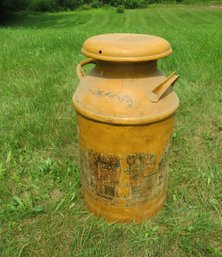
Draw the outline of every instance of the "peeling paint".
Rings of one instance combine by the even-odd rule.
[[[87,151],[85,152],[81,151],[80,157],[81,163],[82,179],[82,183],[87,190],[93,194],[99,197],[106,199],[113,200],[113,198],[118,197],[118,190],[120,175],[120,160],[116,156],[112,155],[107,155],[101,154],[91,151]]]
[[[122,159],[116,155],[112,154],[104,154],[95,152],[91,150],[89,151],[81,151],[80,155],[81,169],[81,178],[84,189],[93,197],[112,206],[118,206],[118,204],[124,200],[124,207],[127,208],[135,207],[138,205],[145,204],[153,199],[154,199],[165,192],[167,184],[167,165],[168,145],[161,159],[158,163],[156,154],[137,153],[128,155],[125,159]],[[127,177],[127,180],[123,182],[121,179],[122,174]],[[125,194],[118,194],[124,191],[129,193]],[[126,168],[121,171],[121,166]],[[123,163],[127,164],[125,166],[121,164]]]

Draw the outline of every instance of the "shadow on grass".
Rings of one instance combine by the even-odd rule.
[[[49,13],[35,13],[19,12],[21,13],[16,13],[8,15],[5,17],[4,21],[1,22],[0,26],[3,27],[11,27],[20,28],[18,27],[27,28],[41,29],[48,28],[59,29],[64,28],[68,28],[77,26],[85,24],[90,20],[93,14],[88,12],[71,12]]]

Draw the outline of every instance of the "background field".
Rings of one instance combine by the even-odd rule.
[[[123,14],[117,14],[114,9],[48,14],[25,15],[21,14],[7,26],[0,28],[0,186],[0,256],[100,256],[122,256],[222,256],[222,219],[221,215],[222,183],[222,23],[222,9],[218,7],[200,6],[159,5],[142,10],[128,10]],[[77,141],[75,123],[75,114],[71,104],[71,97],[78,83],[75,68],[79,61],[83,59],[80,49],[85,39],[92,35],[110,32],[127,32],[153,34],[161,36],[169,40],[174,51],[172,56],[159,61],[159,67],[167,75],[175,70],[182,76],[175,87],[181,103],[177,118],[170,163],[168,199],[163,210],[157,215],[141,225],[108,224],[95,218],[88,213],[83,203],[80,188]]]

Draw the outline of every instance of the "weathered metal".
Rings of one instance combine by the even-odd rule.
[[[157,69],[157,59],[167,56],[172,52],[170,45],[166,40],[153,36],[137,34],[106,34],[89,38],[83,45],[82,52],[90,58],[81,62],[77,67],[77,73],[80,80],[80,84],[73,97],[73,103],[77,113],[77,120],[78,138],[80,150],[80,167],[83,196],[88,207],[93,213],[110,221],[128,222],[132,221],[139,223],[151,216],[161,209],[166,198],[167,178],[167,165],[170,140],[174,125],[174,115],[179,105],[178,97],[172,89],[172,85],[180,77],[174,73],[167,78]],[[92,62],[96,65],[86,76],[82,70],[82,66]]]

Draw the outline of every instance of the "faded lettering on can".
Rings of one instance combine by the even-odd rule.
[[[81,150],[80,155],[81,175],[82,187],[94,198],[96,198],[100,201],[106,202],[110,205],[117,205],[124,196],[124,205],[126,209],[138,205],[144,204],[161,195],[166,190],[167,182],[167,165],[168,145],[164,152],[160,161],[157,161],[157,157],[156,154],[137,153],[129,155],[124,159],[114,154],[103,154],[91,150],[85,151]],[[119,194],[121,188],[127,188],[128,194],[123,196]],[[121,177],[123,173],[126,175],[128,183],[125,180],[123,184],[121,181]],[[122,165],[123,162],[127,165]]]

